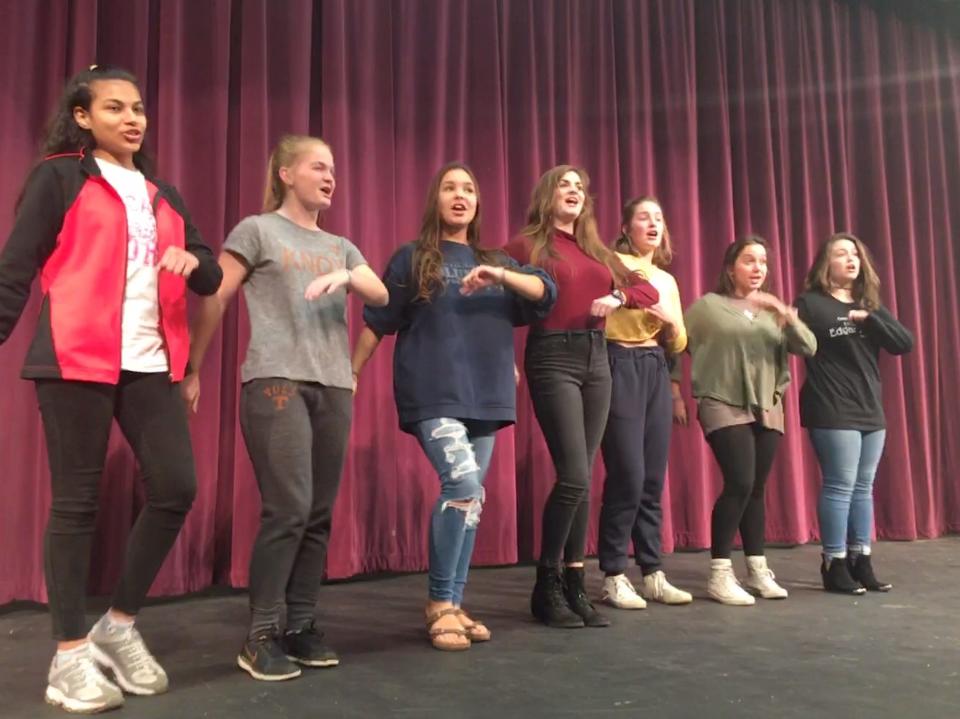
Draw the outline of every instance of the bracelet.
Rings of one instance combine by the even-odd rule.
[[[503,285],[505,278],[506,269],[505,267],[501,267],[501,273],[499,281],[499,284]]]
[[[348,278],[346,285],[347,290],[352,289],[352,270],[348,269],[349,268],[344,268],[346,271]]]

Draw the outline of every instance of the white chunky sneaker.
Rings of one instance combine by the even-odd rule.
[[[667,581],[663,570],[657,570],[651,574],[644,576],[641,591],[642,596],[649,601],[654,601],[669,605],[680,605],[692,602],[693,598],[691,594],[675,587]]]
[[[166,673],[149,651],[134,625],[116,626],[111,624],[107,616],[103,616],[94,626],[88,636],[91,646],[91,654],[99,664],[112,670],[116,682],[126,691],[138,695],[153,695],[165,692],[168,687],[168,679]]]
[[[604,579],[601,601],[616,608],[625,609],[644,609],[647,605],[646,601],[639,595],[625,574],[619,574],[614,576],[609,576]]]
[[[748,576],[745,582],[746,587],[758,594],[765,599],[785,599],[788,595],[788,591],[776,582],[774,573],[767,565],[765,556],[745,556],[748,572]]]
[[[96,665],[88,643],[76,649],[62,654],[55,655],[50,667],[44,701],[52,705],[61,707],[68,712],[90,714],[106,711],[124,705],[124,699],[121,689],[107,679]]]
[[[731,559],[711,559],[711,573],[707,589],[709,596],[713,599],[723,604],[735,606],[749,606],[755,604],[755,598],[741,587],[734,574]]]

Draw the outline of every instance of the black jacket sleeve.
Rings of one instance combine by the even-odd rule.
[[[14,225],[0,256],[0,343],[5,342],[15,327],[29,298],[32,282],[54,249],[64,219],[64,188],[55,169],[49,162],[41,162],[31,173],[26,182],[17,211]]]
[[[864,323],[864,331],[885,350],[891,354],[896,355],[906,354],[912,350],[914,343],[914,337],[908,329],[894,318],[890,312],[881,306],[869,314]]]
[[[198,230],[193,224],[184,202],[177,191],[170,185],[163,185],[164,195],[175,209],[183,218],[185,226],[185,249],[199,259],[199,265],[187,279],[187,285],[190,290],[199,295],[205,296],[214,294],[218,290],[222,280],[222,271],[212,251],[203,241]]]

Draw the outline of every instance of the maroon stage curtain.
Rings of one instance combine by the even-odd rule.
[[[601,229],[607,238],[616,234],[620,203],[629,196],[655,192],[663,203],[678,254],[673,268],[686,304],[710,289],[725,245],[741,232],[758,232],[773,242],[772,275],[781,296],[794,298],[817,243],[834,230],[850,229],[868,241],[878,260],[885,302],[918,336],[917,350],[900,361],[883,361],[889,440],[876,485],[878,536],[885,538],[933,537],[960,528],[960,502],[954,477],[960,465],[958,294],[960,194],[960,41],[946,25],[905,19],[868,4],[825,0],[497,1],[257,0],[199,4],[188,0],[76,0],[5,4],[0,32],[0,137],[7,166],[0,179],[0,235],[6,238],[20,186],[36,155],[37,141],[67,75],[92,62],[125,64],[142,77],[160,173],[180,188],[204,237],[216,249],[236,221],[259,210],[267,151],[282,131],[321,133],[334,146],[339,187],[326,225],[356,241],[378,272],[398,245],[416,234],[428,177],[445,161],[462,158],[475,168],[481,185],[485,241],[500,245],[522,225],[531,186],[542,171],[559,162],[581,163],[591,173]],[[352,445],[335,514],[329,569],[332,578],[380,570],[420,570],[426,563],[426,521],[438,484],[414,441],[395,428],[389,340],[374,358],[357,395]],[[203,369],[201,412],[192,422],[200,491],[182,535],[153,588],[153,594],[177,594],[220,583],[243,587],[258,514],[256,487],[237,424],[238,367],[249,329],[240,302],[229,311]],[[38,309],[37,296],[1,353],[0,601],[43,598],[42,536],[50,496],[44,446],[32,385],[17,378]],[[518,426],[499,434],[476,556],[478,564],[511,563],[537,554],[541,507],[554,478],[548,453],[521,385]],[[768,537],[777,543],[815,540],[818,469],[795,409],[801,369],[795,362],[796,377],[787,398],[788,430],[768,491]],[[710,511],[720,478],[697,426],[675,431],[665,503],[665,548],[708,546]],[[142,498],[131,453],[117,435],[110,445],[90,590],[108,593],[120,569],[121,547]],[[595,517],[604,473],[598,463],[593,494]],[[358,331],[359,306],[352,306],[352,332]]]

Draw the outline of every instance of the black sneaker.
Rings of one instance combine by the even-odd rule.
[[[585,588],[585,570],[581,567],[566,567],[564,574],[564,593],[568,604],[572,611],[581,617],[585,627],[606,627],[610,625],[610,620],[596,610],[587,595]]]
[[[865,554],[853,554],[847,556],[847,561],[850,573],[855,580],[856,580],[869,591],[888,592],[894,586],[890,583],[882,582],[875,577],[872,566],[871,555]]]
[[[331,667],[339,665],[339,658],[335,651],[323,642],[324,634],[316,628],[315,623],[311,622],[308,626],[296,631],[289,631],[284,634],[282,643],[287,659],[306,666],[315,667]]]
[[[254,678],[263,681],[281,681],[295,678],[301,676],[301,669],[287,657],[275,634],[264,633],[251,640],[247,640],[237,658],[237,664]]]
[[[859,595],[865,594],[866,590],[860,583],[851,576],[845,559],[836,557],[830,558],[824,556],[821,566],[821,575],[824,589],[831,592]]]

